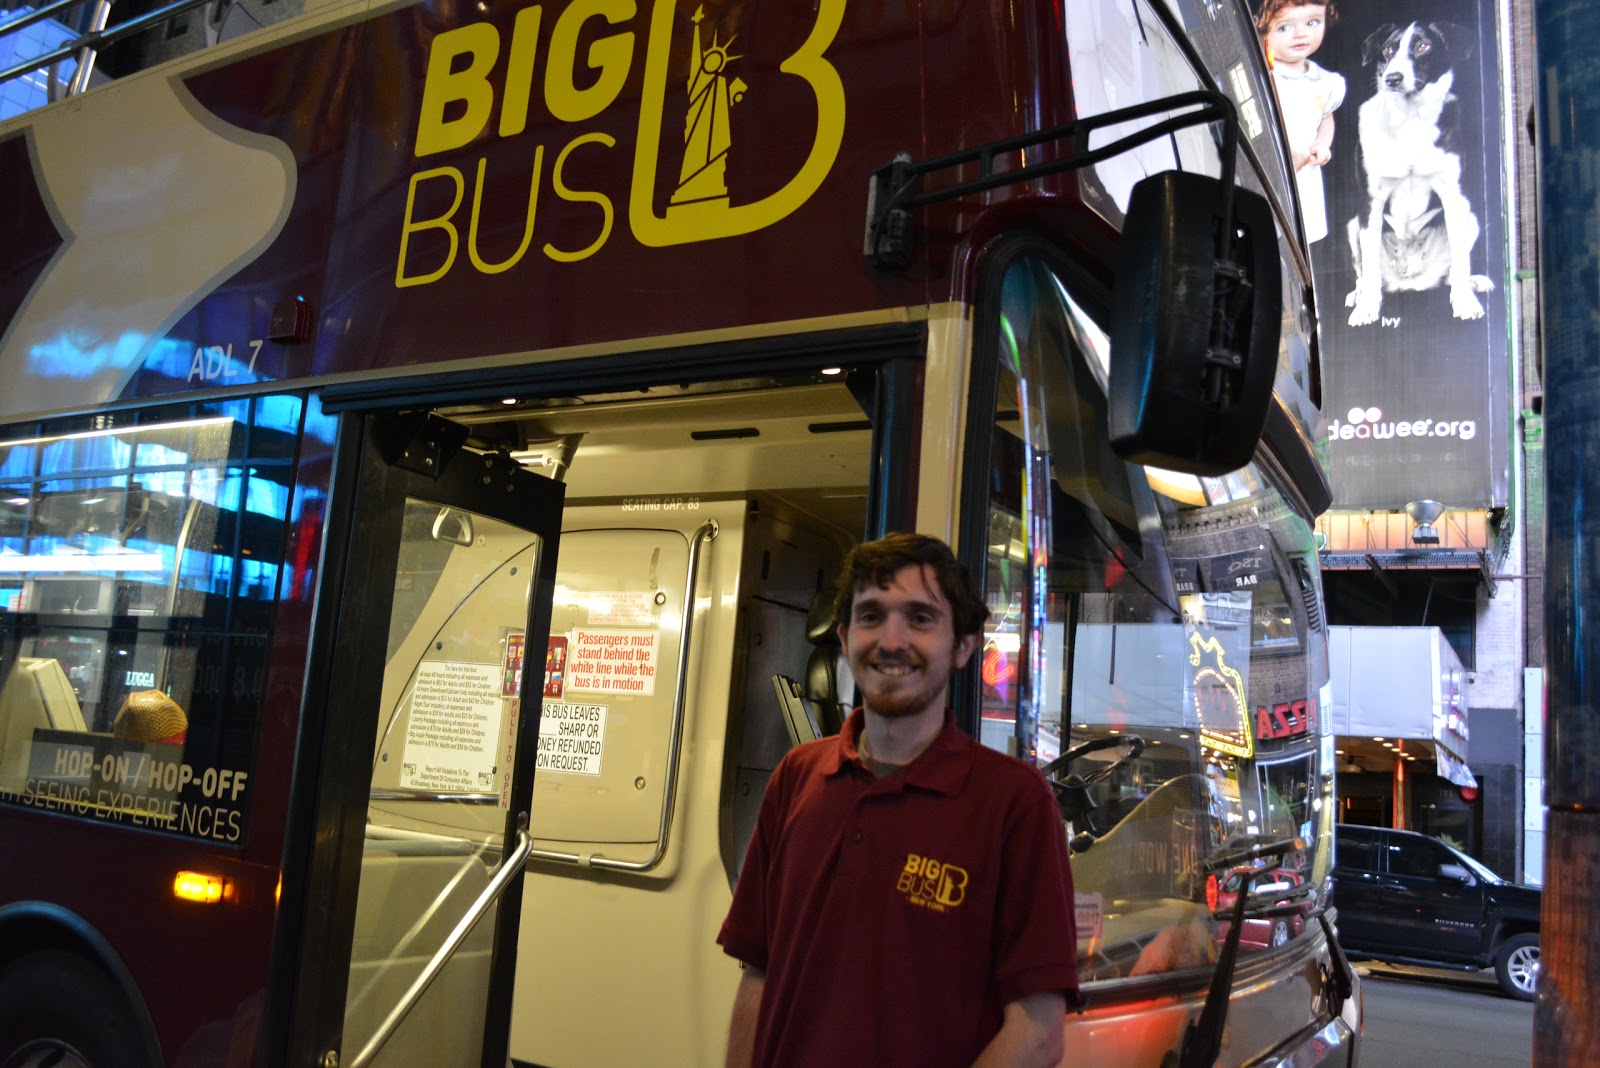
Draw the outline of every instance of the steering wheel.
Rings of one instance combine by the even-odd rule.
[[[1140,755],[1147,744],[1141,737],[1133,735],[1113,735],[1088,741],[1070,749],[1040,768],[1041,773],[1048,779],[1055,781],[1055,776],[1073,762],[1090,753],[1126,745],[1129,750],[1122,757],[1099,768],[1081,779],[1086,784],[1100,781],[1129,761]]]
[[[1144,739],[1133,735],[1114,735],[1088,741],[1070,749],[1040,768],[1055,793],[1063,820],[1076,824],[1097,806],[1088,789],[1091,785],[1104,779],[1141,754],[1145,747]],[[1080,758],[1090,753],[1125,745],[1127,751],[1118,758],[1085,775],[1069,774],[1063,778],[1056,778],[1059,773]],[[1073,851],[1087,848],[1090,843],[1086,842]]]

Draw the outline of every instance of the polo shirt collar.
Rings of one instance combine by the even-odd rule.
[[[901,772],[880,783],[900,779],[907,785],[949,796],[958,794],[968,778],[973,761],[973,747],[977,744],[955,726],[952,712],[946,709],[942,728],[925,751]],[[847,719],[837,739],[834,757],[826,770],[827,775],[837,774],[851,766],[866,770],[860,756],[858,744],[865,725],[863,709],[857,706]]]

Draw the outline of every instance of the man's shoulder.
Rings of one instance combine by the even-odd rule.
[[[804,742],[789,749],[781,759],[775,773],[803,777],[819,772],[824,773],[836,769],[842,757],[840,735],[830,735]]]
[[[1002,783],[1010,785],[1019,791],[1030,792],[1048,791],[1047,784],[1036,766],[1024,760],[992,748],[963,734],[972,755],[974,777],[981,778],[988,784]]]

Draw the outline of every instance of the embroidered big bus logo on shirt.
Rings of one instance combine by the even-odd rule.
[[[905,895],[911,904],[938,912],[945,912],[960,906],[964,899],[969,876],[964,868],[913,853],[909,854],[898,879],[897,890]]]

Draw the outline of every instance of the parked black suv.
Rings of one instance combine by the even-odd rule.
[[[1500,986],[1511,997],[1532,1001],[1539,971],[1541,890],[1504,881],[1476,860],[1440,840],[1409,831],[1341,824],[1337,826],[1333,896],[1340,943],[1351,957],[1469,970],[1493,966]]]

